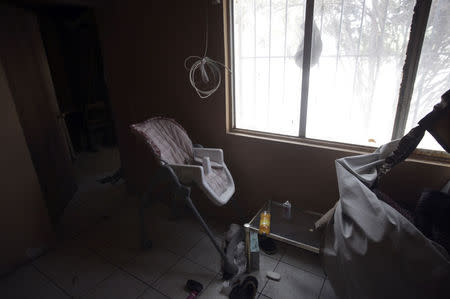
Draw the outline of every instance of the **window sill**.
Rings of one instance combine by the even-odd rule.
[[[336,142],[289,136],[272,133],[268,133],[243,129],[232,128],[226,131],[228,135],[245,137],[263,140],[270,142],[279,142],[319,148],[349,153],[352,154],[364,154],[373,152],[377,147],[363,146]],[[407,160],[421,163],[450,167],[450,155],[443,151],[436,151],[416,149],[413,153]]]

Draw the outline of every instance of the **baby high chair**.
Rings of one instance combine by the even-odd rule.
[[[150,195],[161,181],[168,181],[175,198],[182,198],[192,210],[222,258],[224,274],[231,276],[235,275],[238,270],[231,256],[227,256],[218,244],[208,226],[194,205],[190,197],[190,185],[194,183],[200,188],[213,203],[219,206],[225,205],[234,194],[235,188],[231,174],[224,162],[222,149],[195,147],[184,129],[175,121],[168,118],[156,117],[131,126],[132,130],[143,138],[160,165],[151,183],[148,193],[143,198],[141,210],[142,240],[143,247],[151,247],[151,243],[147,238],[145,224],[144,209],[148,204]]]

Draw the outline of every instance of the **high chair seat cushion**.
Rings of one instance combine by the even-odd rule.
[[[224,162],[223,153],[222,149],[208,148],[194,148],[192,142],[184,129],[175,121],[168,118],[156,117],[130,126],[134,133],[141,137],[150,148],[155,158],[159,160],[161,164],[168,164],[175,172],[179,180],[184,184],[196,183],[213,203],[220,206],[227,203],[235,191],[235,187],[233,179],[229,171]],[[205,164],[205,159],[210,161]]]

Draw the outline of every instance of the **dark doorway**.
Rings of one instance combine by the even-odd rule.
[[[104,76],[103,62],[94,13],[91,8],[68,6],[52,6],[37,9],[41,33],[44,44],[56,94],[62,117],[66,120],[68,142],[74,158],[76,154],[84,151],[93,152],[98,151],[100,147],[110,147],[116,145],[113,120],[111,113],[109,98]]]
[[[95,18],[94,9],[89,7],[51,5],[38,7],[34,9],[39,21],[40,32],[45,49],[60,113],[60,118],[64,119],[67,143],[70,149],[77,182],[79,188],[65,209],[61,221],[61,228],[65,237],[69,238],[86,229],[111,213],[126,196],[125,186],[121,179],[121,166],[107,86],[104,74],[102,53]]]

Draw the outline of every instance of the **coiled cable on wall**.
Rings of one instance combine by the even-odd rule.
[[[201,99],[205,99],[215,93],[220,86],[222,81],[221,67],[231,72],[230,68],[229,68],[222,63],[207,57],[208,43],[208,39],[209,27],[207,5],[206,7],[206,21],[205,44],[205,48],[204,53],[202,57],[198,56],[190,56],[185,59],[184,64],[185,68],[189,71],[189,79],[190,83],[197,93]],[[196,78],[198,78],[198,72],[200,72],[201,80],[205,86],[200,87],[199,83]],[[194,59],[196,59],[189,68],[188,63]]]

